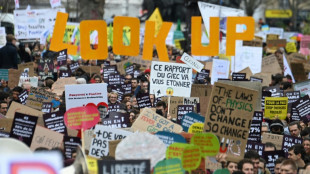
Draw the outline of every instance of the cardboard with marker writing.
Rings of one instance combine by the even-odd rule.
[[[211,99],[205,119],[204,131],[213,133],[219,137],[220,142],[225,142],[223,146],[230,144],[230,148],[226,148],[223,152],[227,154],[227,160],[236,161],[236,162],[243,158],[246,145],[247,144],[248,134],[251,122],[255,109],[257,102],[257,98],[260,96],[258,91],[242,87],[230,85],[219,82],[217,82],[213,87],[211,95]]]
[[[195,97],[210,96],[212,89],[212,85],[195,84],[192,84],[191,93],[191,97]]]
[[[271,73],[273,74],[282,73],[282,70],[278,61],[275,55],[273,54],[269,56],[263,57],[262,62],[262,69],[261,73]]]
[[[32,141],[30,148],[30,149],[34,151],[36,148],[43,147],[49,149],[56,148],[60,148],[62,147],[63,137],[64,135],[62,134],[51,130],[40,126],[36,126],[36,127]]]
[[[168,102],[168,97],[161,97],[161,101],[163,101],[167,104],[168,104],[169,110],[170,113],[169,113],[172,118],[177,118],[177,107],[178,105],[182,105],[183,103],[183,97],[176,97],[172,96],[174,97],[170,97],[170,103],[169,105]]]
[[[246,67],[246,68],[238,72],[239,73],[245,73],[246,75],[245,79],[246,77],[246,79],[250,79],[250,78],[253,74],[250,68],[248,67]]]
[[[276,149],[280,150],[281,148],[282,150],[283,135],[274,134],[270,133],[265,133],[263,134],[262,135],[262,139],[261,141],[264,145],[266,142],[270,142],[276,145]]]
[[[52,102],[53,99],[55,99],[55,93],[49,92],[43,89],[44,88],[39,88],[31,87],[30,90],[27,101],[26,100],[26,105],[30,107],[41,111],[42,107],[43,102]]]
[[[114,140],[116,141],[111,141],[107,142],[109,143],[109,156],[116,158],[115,157],[115,153],[117,145],[122,141],[120,140]]]
[[[57,79],[57,80],[54,84],[53,82],[52,88],[52,92],[59,96],[61,96],[65,90],[65,85],[70,85],[77,84],[76,79],[75,77],[71,77],[67,78],[63,78]]]
[[[267,40],[266,45],[267,43],[267,49],[268,47],[267,51],[273,53],[279,48],[283,47],[284,49],[286,46],[286,39],[279,39],[277,40]]]
[[[8,81],[8,87],[12,89],[16,86],[17,86],[19,82],[19,78],[16,77],[20,77],[21,71],[19,70],[13,69],[9,69],[8,76],[9,80]]]
[[[34,63],[32,62],[26,62],[28,63],[24,63],[18,64],[18,70],[20,70],[22,72],[27,72],[30,77],[35,76],[34,69]]]
[[[301,63],[290,63],[291,70],[295,80],[298,82],[304,81],[308,79],[307,78],[305,71],[306,72],[303,64]]]
[[[271,84],[272,79],[271,77],[273,73],[258,73],[254,75],[251,77],[258,78],[259,78],[263,80],[262,82],[262,86],[269,86],[269,84]]]

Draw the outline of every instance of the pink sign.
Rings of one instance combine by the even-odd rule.
[[[78,130],[83,129],[85,130],[90,128],[96,125],[99,121],[99,113],[96,107],[92,106],[87,106],[83,107],[78,107],[72,108],[67,111],[64,116],[64,120],[67,127]]]
[[[310,36],[308,35],[303,35],[305,36],[301,37],[300,48],[300,53],[304,55],[309,55],[310,53]]]

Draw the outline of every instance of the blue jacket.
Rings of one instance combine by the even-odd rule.
[[[0,69],[8,69],[13,68],[17,69],[18,59],[18,55],[17,49],[12,43],[8,42],[7,42],[5,46],[0,49]]]

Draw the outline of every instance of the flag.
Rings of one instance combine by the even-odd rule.
[[[286,58],[284,53],[283,55],[283,60],[284,72],[284,76],[289,75],[292,77],[292,82],[295,83],[295,80],[292,72],[290,68]]]
[[[19,0],[14,0],[15,2],[15,9],[18,9],[19,7]]]
[[[154,21],[155,23],[155,35],[156,37],[161,27],[163,22],[160,12],[158,8],[157,7],[149,18],[148,20],[150,21]]]

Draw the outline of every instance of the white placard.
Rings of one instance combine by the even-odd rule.
[[[1,48],[6,45],[6,36],[5,27],[0,27],[0,48]]]
[[[216,83],[219,78],[227,79],[229,76],[229,68],[230,62],[227,60],[217,59],[213,59],[212,68],[211,84],[213,85],[215,81]]]
[[[292,82],[295,83],[295,80],[292,72],[285,56],[285,54],[283,54],[283,63],[284,69],[283,67],[284,71],[284,76],[289,75],[292,77]]]
[[[96,158],[100,158],[104,156],[108,156],[109,152],[109,141],[118,140],[126,138],[128,135],[132,134],[132,132],[126,131],[119,129],[112,128],[101,125],[96,125],[94,132],[95,136],[91,141],[91,144],[89,152],[89,156],[95,157]]]
[[[236,52],[234,60],[234,66],[231,67],[233,72],[238,72],[248,67],[250,68],[253,74],[259,73],[261,72],[262,58],[262,54],[263,52],[262,47],[245,46],[241,46],[236,48]]]
[[[61,0],[50,0],[50,3],[52,8],[59,7],[61,6]]]
[[[65,85],[65,90],[66,106],[66,110],[69,110],[70,108],[77,107],[85,106],[89,103],[92,103],[96,105],[101,102],[103,102],[108,103],[107,90],[107,84],[105,83],[100,83],[96,84],[87,84],[69,85]]]
[[[185,97],[190,97],[191,90],[192,72],[192,68],[185,64],[175,63],[171,63],[154,61],[152,62],[151,71],[150,93],[155,95],[157,97],[165,96],[165,95]]]
[[[204,67],[204,65],[191,57],[191,56],[184,52],[181,58],[181,60],[185,63],[190,67],[194,69],[198,72],[200,72]]]
[[[40,38],[42,33],[46,31],[48,29],[54,26],[56,18],[57,13],[58,11],[62,12],[66,12],[64,8],[60,8],[58,9],[50,9],[28,10],[14,10],[14,25],[15,37],[18,39],[33,39]]]

